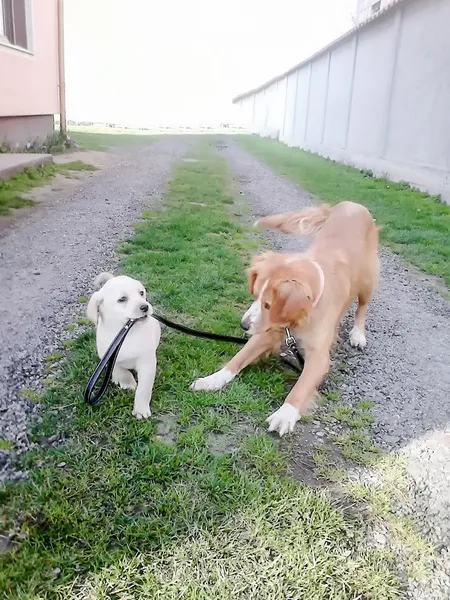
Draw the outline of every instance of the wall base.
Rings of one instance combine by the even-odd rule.
[[[24,116],[0,117],[0,145],[4,143],[10,146],[12,150],[23,148],[29,143],[31,144],[36,141],[42,143],[47,137],[54,134],[54,115],[34,115],[32,116]]]

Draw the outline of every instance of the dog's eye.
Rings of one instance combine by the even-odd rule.
[[[144,291],[142,290],[140,292],[140,294],[143,298],[144,294]]]
[[[120,303],[123,303],[127,301],[127,297],[125,296],[124,296],[118,299],[119,304]]]
[[[270,308],[270,304],[266,302],[264,304],[264,309],[269,310]]]

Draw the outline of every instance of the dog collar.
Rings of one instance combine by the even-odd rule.
[[[320,281],[320,287],[319,292],[313,303],[312,307],[315,308],[319,302],[322,296],[324,288],[325,282],[325,278],[324,273],[322,268],[316,261],[312,260],[311,262],[315,267],[319,275]]]

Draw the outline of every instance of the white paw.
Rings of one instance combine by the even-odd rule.
[[[132,390],[132,391],[136,390],[137,384],[132,374],[130,373],[129,372],[129,377],[121,377],[123,378],[115,377],[113,375],[112,379],[113,383],[117,385],[122,389],[128,390]]]
[[[135,382],[124,382],[121,381],[117,382],[113,382],[120,386],[120,388],[126,390],[130,390],[135,391],[137,387],[137,383]]]
[[[364,332],[359,327],[355,325],[352,330],[350,334],[350,345],[353,347],[358,347],[362,349],[366,347],[367,343],[366,338]]]
[[[224,368],[209,376],[202,378],[196,380],[191,384],[190,389],[194,391],[217,391],[222,389],[235,377],[230,371]]]
[[[150,406],[135,406],[132,413],[135,418],[139,420],[142,419],[146,419],[150,417],[151,415],[151,411]]]
[[[284,403],[278,410],[268,417],[266,421],[269,423],[268,431],[277,431],[281,437],[286,433],[292,433],[293,430],[296,423],[300,418],[300,413],[295,407],[288,403]]]

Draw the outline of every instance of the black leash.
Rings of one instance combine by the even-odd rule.
[[[234,343],[244,345],[248,342],[248,338],[236,337],[201,331],[192,329],[183,325],[178,324],[171,321],[160,315],[154,314],[151,316],[161,323],[171,328],[180,332],[185,333],[192,336],[200,338],[213,340]]]
[[[126,336],[132,327],[139,319],[130,319],[122,329],[118,333],[109,347],[105,354],[96,368],[85,389],[84,398],[86,402],[92,405],[96,405],[105,393],[110,381],[112,373],[118,354]],[[98,380],[101,374],[106,367],[105,376],[98,392],[94,395],[93,394],[94,387]]]
[[[114,366],[121,347],[128,333],[133,325],[141,319],[129,319],[126,324],[118,333],[96,368],[85,389],[84,398],[87,403],[93,405],[97,405],[105,392],[109,384]],[[228,342],[243,345],[247,344],[248,338],[244,338],[224,335],[196,330],[171,321],[160,315],[153,314],[151,316],[161,323],[177,331],[196,337],[218,341]],[[299,351],[294,337],[288,328],[286,328],[285,344],[288,350],[295,358],[299,362],[300,367],[287,360],[285,352],[280,354],[280,359],[293,370],[297,373],[301,375],[304,360]],[[103,381],[98,392],[94,394],[94,388],[102,372],[106,369]]]

